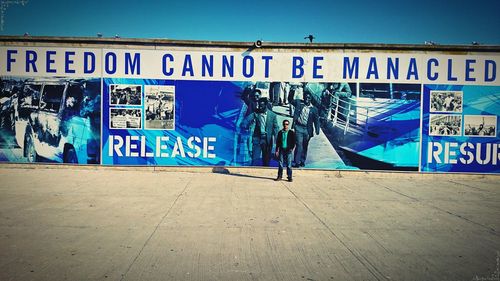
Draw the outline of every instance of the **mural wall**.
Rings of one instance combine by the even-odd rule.
[[[500,173],[500,141],[498,131],[500,108],[500,83],[498,78],[499,53],[448,55],[438,52],[348,52],[344,50],[331,50],[322,52],[245,50],[240,53],[233,51],[210,52],[197,49],[187,49],[182,51],[63,48],[0,46],[0,85],[1,95],[0,162],[38,162],[112,165],[209,166],[278,166],[275,156],[276,136],[284,120],[289,121],[297,139],[293,163],[295,167],[335,170],[384,170],[438,172]]]

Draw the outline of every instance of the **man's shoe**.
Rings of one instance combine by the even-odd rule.
[[[293,180],[291,177],[289,178],[288,179],[289,182],[293,182]]]
[[[282,177],[276,177],[278,178],[274,179],[274,181],[278,181],[282,180]]]
[[[302,161],[299,165],[300,167],[304,167],[305,165]]]
[[[298,168],[301,166],[299,164],[295,164],[291,167]]]

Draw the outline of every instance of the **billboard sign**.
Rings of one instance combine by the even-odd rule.
[[[0,160],[10,162],[53,162],[109,165],[278,166],[275,158],[276,138],[284,120],[289,120],[297,138],[293,162],[296,167],[349,170],[396,170],[403,171],[499,173],[500,143],[498,132],[500,105],[499,53],[456,53],[413,51],[377,51],[333,49],[314,50],[264,49],[219,49],[210,50],[194,47],[143,49],[119,48],[92,48],[20,46],[13,45],[0,47],[1,111]]]

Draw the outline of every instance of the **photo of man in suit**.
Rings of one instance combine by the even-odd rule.
[[[259,99],[261,98],[261,92],[258,90],[254,90],[251,94],[250,99],[247,104],[247,111],[245,114],[245,116],[247,116],[252,113],[256,111],[257,108],[259,103]]]
[[[279,130],[276,114],[268,108],[268,98],[260,98],[254,112],[246,116],[243,120],[241,127],[248,128],[252,136],[252,165],[257,166],[261,164],[259,159],[262,159],[262,165],[269,166],[270,164],[273,143]]]
[[[294,167],[301,167],[305,166],[309,141],[313,136],[314,131],[318,136],[320,128],[319,114],[317,108],[311,104],[312,96],[311,92],[307,89],[304,90],[303,100],[288,100],[295,108],[293,118],[293,128],[295,131],[297,149],[296,147],[294,160],[295,164]]]

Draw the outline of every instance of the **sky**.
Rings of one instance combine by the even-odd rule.
[[[5,35],[57,36],[94,37],[100,32],[104,37],[113,37],[117,35],[123,38],[160,38],[182,40],[198,40],[252,42],[258,40],[266,42],[306,43],[305,35],[313,34],[316,43],[376,43],[399,44],[422,44],[426,41],[432,41],[438,44],[454,44],[467,45],[474,41],[486,45],[500,45],[500,0],[477,0],[473,1],[457,0],[420,0],[414,1],[398,0],[358,0],[330,1],[296,0],[284,1],[262,0],[244,1],[232,0],[210,1],[190,0],[160,1],[146,0],[136,1],[128,0],[118,1],[96,0],[30,0],[24,5],[9,5],[5,13],[3,29],[0,34]]]

